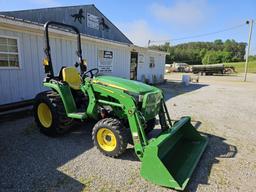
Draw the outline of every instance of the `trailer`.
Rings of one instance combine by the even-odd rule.
[[[222,74],[230,74],[236,72],[234,67],[233,66],[231,67],[227,67],[223,65],[225,64],[211,64],[209,65],[193,65],[192,67],[192,71],[194,74],[198,74],[199,73],[203,75],[205,74],[205,75]]]

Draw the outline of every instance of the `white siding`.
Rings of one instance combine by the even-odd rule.
[[[44,71],[42,63],[44,56],[43,47],[44,49],[44,41],[43,36],[39,35],[10,31],[1,29],[0,34],[4,36],[19,37],[19,51],[21,56],[20,59],[20,69],[0,69],[0,105],[3,104],[25,100],[34,98],[37,93],[46,89],[41,85],[44,77]],[[97,67],[97,51],[100,49],[113,51],[114,56],[113,59],[113,75],[128,78],[129,76],[129,72],[124,65],[129,65],[130,52],[125,48],[106,44],[82,41],[83,58],[87,59],[89,69]],[[77,60],[76,52],[76,40],[70,40],[51,38],[51,50],[55,76],[59,71],[62,66],[73,66]]]
[[[147,54],[145,52],[139,51],[139,54],[143,54],[144,56],[144,63],[138,63],[137,72],[137,80],[142,81],[143,79],[142,80],[143,75],[147,75],[149,73],[149,63],[147,58]],[[147,76],[145,77],[148,78]]]
[[[140,53],[144,55],[144,63],[140,63],[138,64],[137,79],[141,81],[143,76],[143,75],[148,79],[150,83],[153,83],[153,78],[152,80],[153,75],[156,75],[158,83],[160,80],[160,76],[165,74],[164,73],[165,59],[165,54],[155,53],[148,51],[142,52],[142,51],[138,53]],[[154,57],[155,63],[155,67],[150,68],[149,65],[150,61],[150,57]]]
[[[36,94],[46,89],[41,85],[44,77],[44,70],[42,65],[42,61],[44,57],[44,40],[42,34],[41,35],[23,32],[15,32],[8,30],[0,29],[0,35],[19,37],[20,69],[0,69],[0,105],[34,98]],[[89,69],[97,67],[98,59],[97,54],[99,50],[108,50],[113,51],[113,75],[126,78],[130,78],[130,48],[122,46],[83,40],[82,45],[83,56],[87,61]],[[51,46],[51,51],[55,76],[59,73],[61,66],[73,66],[77,60],[76,52],[76,44],[75,37],[73,40],[53,37],[50,42]],[[159,55],[159,53],[149,53],[146,51],[144,52],[145,62],[146,63],[138,65],[138,80],[141,80],[142,75],[145,74],[150,81],[152,81],[152,74],[156,74],[158,78],[164,71],[164,67],[165,55]],[[154,56],[156,65],[153,69],[149,68],[149,54]]]

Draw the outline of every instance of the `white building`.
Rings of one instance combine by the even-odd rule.
[[[45,89],[42,85],[42,81],[45,75],[43,70],[42,61],[44,57],[44,32],[43,25],[46,21],[51,20],[57,21],[77,26],[80,29],[81,35],[83,56],[87,61],[89,69],[97,67],[105,74],[143,81],[146,79],[150,82],[163,80],[166,52],[155,51],[133,45],[131,41],[116,27],[93,5],[82,6],[62,7],[10,12],[0,12],[0,106],[11,103],[24,101],[33,99],[37,93]],[[54,71],[56,75],[62,66],[73,66],[77,60],[75,52],[76,48],[76,39],[74,34],[56,28],[50,30],[50,40]],[[76,20],[74,16],[80,14],[81,18]],[[107,58],[103,56],[111,55]]]

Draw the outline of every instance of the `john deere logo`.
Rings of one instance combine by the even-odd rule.
[[[70,16],[74,18],[74,22],[76,22],[77,19],[81,25],[82,23],[82,19],[86,19],[85,18],[83,14],[84,13],[83,9],[79,9],[79,12],[75,14],[73,14]]]

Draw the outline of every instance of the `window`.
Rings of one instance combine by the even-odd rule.
[[[149,66],[150,68],[154,68],[155,66],[155,58],[154,57],[150,57],[149,61],[150,59]]]
[[[18,40],[14,38],[4,37],[0,37],[0,68],[8,67],[7,68],[12,67],[16,68],[19,67],[19,59]]]

